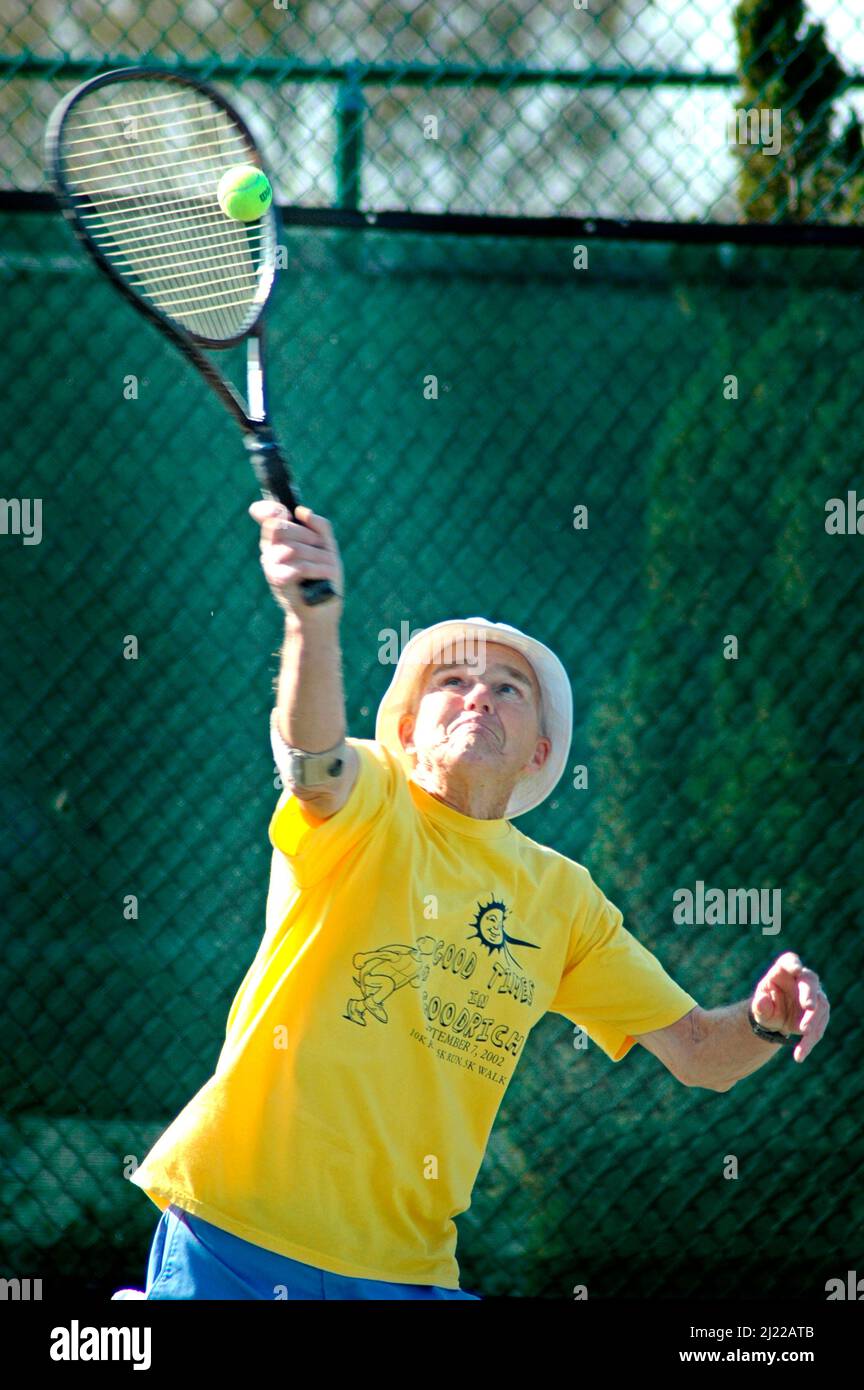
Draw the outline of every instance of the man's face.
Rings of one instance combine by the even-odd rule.
[[[484,769],[501,785],[514,785],[523,773],[544,765],[552,744],[539,733],[540,692],[536,676],[528,660],[510,646],[487,642],[478,659],[473,654],[466,663],[437,663],[424,670],[415,715],[403,715],[399,728],[404,747],[416,754],[416,766],[435,766],[442,772],[457,767],[463,770],[472,764]]]

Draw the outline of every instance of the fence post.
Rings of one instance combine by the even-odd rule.
[[[360,62],[352,61],[347,67],[345,79],[339,88],[336,109],[337,132],[336,155],[336,207],[356,209],[360,204],[363,145],[363,117],[365,108]]]

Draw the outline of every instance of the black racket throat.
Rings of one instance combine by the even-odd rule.
[[[193,78],[144,66],[112,71],[81,84],[58,104],[49,121],[45,139],[48,175],[61,206],[82,245],[119,292],[173,342],[202,375],[239,426],[262,493],[295,512],[300,500],[268,416],[262,318],[275,284],[277,225],[274,207],[245,223],[227,215],[217,197],[218,182],[227,169],[242,165],[264,170],[259,150],[247,125],[224,96]],[[202,350],[226,348],[247,342],[247,402]],[[313,606],[337,597],[328,580],[301,580],[299,587],[305,605]]]

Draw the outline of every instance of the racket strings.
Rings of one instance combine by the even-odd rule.
[[[232,251],[220,245],[220,262],[235,267],[229,281],[233,293],[212,284],[213,232],[221,219],[211,190],[213,212],[205,215],[199,198],[202,174],[206,179],[209,151],[226,149],[221,135],[202,143],[200,105],[193,125],[198,148],[188,149],[191,134],[188,118],[181,133],[185,149],[177,149],[177,126],[156,127],[150,118],[154,108],[141,99],[135,105],[147,109],[146,146],[139,145],[141,116],[131,115],[115,102],[105,130],[105,120],[88,122],[90,145],[78,150],[78,170],[84,165],[87,176],[78,182],[95,208],[93,219],[101,236],[109,230],[119,268],[136,291],[150,297],[163,312],[212,336],[231,336],[230,309],[246,309],[256,275],[242,228],[231,226]],[[95,162],[84,151],[92,151],[93,128],[100,125],[100,156]],[[163,114],[175,118],[179,108],[160,94]],[[170,237],[171,255],[159,254],[160,237]],[[198,232],[196,248],[189,244],[190,227]],[[203,125],[209,127],[211,119],[208,102]],[[95,177],[91,174],[94,162],[104,167]],[[120,193],[119,187],[133,186],[134,194]],[[136,234],[128,236],[130,219]],[[182,108],[186,112],[194,103],[185,102]],[[179,179],[192,186],[178,188]],[[116,256],[117,242],[125,254]],[[233,149],[224,159],[236,159]]]
[[[110,248],[112,264],[139,293],[152,294],[155,288],[154,277],[158,276],[160,295],[154,300],[166,312],[178,317],[181,309],[187,312],[193,307],[197,321],[211,309],[237,307],[237,295],[219,303],[219,290],[211,303],[197,302],[188,296],[178,298],[170,294],[178,281],[185,289],[188,278],[188,269],[178,266],[177,249],[153,251],[150,235],[131,237],[125,234],[119,237],[103,236],[103,251]],[[254,297],[258,287],[258,273],[253,264],[238,266],[235,239],[214,252],[212,236],[190,237],[186,236],[186,251],[196,250],[207,256],[206,294],[215,286],[229,285],[235,290],[244,287]],[[134,254],[143,246],[147,253],[146,268],[148,278],[141,278],[141,266]],[[246,233],[247,250],[261,244],[261,235]],[[201,301],[202,291],[200,281],[196,286],[196,298]],[[249,306],[249,293],[242,298],[243,306]],[[226,269],[229,274],[219,276],[213,272]],[[244,240],[244,232],[240,230],[236,239]]]
[[[107,121],[117,120],[108,114],[112,111],[122,109],[123,113],[122,119],[127,125],[133,121],[141,135],[141,117],[129,113],[136,102],[127,101],[121,104],[101,104],[98,110],[98,119],[92,122],[78,120],[75,127],[78,132],[89,130],[104,130]],[[196,111],[194,103],[188,102],[183,106],[159,110],[159,120],[152,123],[145,131],[158,131],[164,129],[165,120],[170,116],[172,128],[175,132],[185,125],[195,124],[200,121],[200,111]],[[67,143],[73,145],[85,142],[92,137],[78,134],[70,137]],[[187,119],[181,114],[185,111],[194,111],[192,115]],[[145,99],[152,105],[157,99],[152,97]],[[145,139],[138,142],[143,145],[150,142]]]
[[[105,247],[114,248],[113,259],[115,265],[133,264],[125,260],[123,251],[135,249],[136,245],[151,245],[146,237],[137,241],[133,238],[115,238],[107,234],[103,239]],[[151,251],[149,257],[154,269],[165,263],[165,268],[176,266],[176,255],[172,252],[166,251]],[[213,258],[213,265],[234,263],[234,250],[233,245],[223,249]],[[187,242],[190,248],[197,245],[202,248],[212,244],[210,237],[190,237]]]
[[[159,109],[163,103],[179,100],[180,90],[175,86],[164,83],[160,86],[150,83],[145,96],[135,97],[129,95],[131,84],[124,84],[125,89],[122,102],[107,102],[100,100],[98,108],[99,113],[121,110],[125,112],[133,106],[145,105],[151,109]],[[200,99],[203,94],[193,93],[184,85],[181,90],[184,97],[196,96]],[[139,80],[135,85],[140,89],[144,84]],[[103,92],[108,89],[103,87]]]
[[[219,178],[230,165],[255,161],[255,151],[230,116],[203,94],[183,89],[181,102],[176,89],[165,90],[165,83],[129,83],[123,100],[106,100],[107,88],[100,88],[69,111],[63,135],[64,174],[87,230],[101,252],[131,288],[177,322],[217,341],[230,339],[242,331],[268,289],[274,238],[270,218],[246,225],[224,216],[215,196]]]
[[[211,213],[210,201],[199,196],[163,199],[163,206],[156,210],[151,207],[149,195],[145,206],[140,209],[136,228],[160,230],[169,219],[176,228],[193,223],[196,227],[210,231],[219,227],[221,239],[229,244],[245,243],[249,234],[240,223],[232,222],[226,235],[222,236],[222,221],[224,216],[218,206],[216,214]],[[128,213],[137,210],[133,208],[117,208],[113,211],[93,212],[108,229],[114,225],[125,227],[129,221]],[[134,199],[131,195],[122,195],[122,201],[131,201],[140,204],[143,194]],[[116,198],[107,190],[99,190],[115,203],[121,200]],[[94,201],[92,194],[86,193],[85,197]]]
[[[101,159],[95,161],[92,165],[82,164],[78,166],[79,170],[85,171],[89,168],[94,168],[102,171],[114,164],[124,164],[124,160]],[[218,147],[222,149],[224,144],[223,140],[203,141],[197,141],[193,148],[196,153],[209,147]],[[79,179],[79,186],[86,187],[88,183],[98,182],[101,175],[89,180],[85,178]],[[151,182],[163,181],[170,176],[166,175]],[[140,144],[150,143],[139,141],[136,135],[136,142]],[[94,137],[88,137],[91,142]],[[153,143],[162,143],[154,141]]]

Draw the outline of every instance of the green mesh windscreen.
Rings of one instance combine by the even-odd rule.
[[[825,1280],[855,1266],[861,1235],[860,1049],[862,892],[861,698],[864,661],[861,536],[826,531],[826,503],[859,488],[864,389],[860,251],[590,243],[584,270],[569,241],[287,229],[270,333],[273,413],[308,504],[332,520],[344,559],[347,592],[342,631],[350,733],[371,739],[378,702],[392,677],[392,641],[445,617],[479,614],[526,629],[558,652],[572,678],[576,721],[568,770],[545,805],[516,822],[521,831],[586,864],[629,927],[706,1009],[742,999],[780,951],[793,948],[819,972],[836,1012],[823,1043],[800,1068],[785,1053],[726,1094],[682,1087],[639,1045],[617,1066],[551,1014],[536,1028],[501,1108],[469,1211],[459,1218],[462,1283],[485,1294],[627,1296],[823,1296]],[[42,499],[40,544],[10,524],[0,539],[3,753],[0,805],[4,933],[0,1270],[100,1291],[140,1282],[158,1211],[124,1176],[213,1071],[230,1003],[262,936],[270,854],[267,825],[277,799],[267,725],[282,624],[258,567],[258,530],[245,511],[257,493],[238,432],[193,369],[96,274],[55,214],[0,217],[0,316],[4,502]],[[696,885],[783,890],[780,934],[752,925],[676,925],[672,893]],[[739,1158],[738,1180],[723,1178],[727,1154]]]

